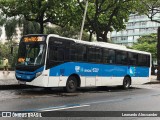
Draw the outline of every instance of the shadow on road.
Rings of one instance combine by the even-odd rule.
[[[101,93],[118,92],[124,92],[131,91],[136,89],[140,89],[141,88],[137,88],[131,87],[130,89],[126,90],[125,90],[121,87],[120,86],[112,87],[92,87],[78,88],[78,90],[74,93],[66,93],[63,88],[49,88],[37,87],[22,85],[10,85],[6,86],[0,86],[0,90],[15,90],[15,94],[17,95],[26,96],[49,96],[66,97],[70,97],[77,96],[84,93]]]
[[[35,88],[34,86],[30,86],[22,85],[14,84],[12,85],[0,85],[0,90],[17,90],[22,89]]]
[[[131,87],[130,89],[126,90],[124,90],[121,86],[111,87],[92,87],[78,88],[78,90],[74,93],[66,93],[63,88],[49,88],[39,87],[23,85],[19,85],[15,84],[17,85],[0,85],[0,90],[5,91],[9,90],[13,91],[14,89],[14,94],[17,95],[30,97],[43,96],[48,96],[65,97],[71,97],[78,96],[84,93],[101,93],[118,92],[123,92],[132,91],[136,89],[141,89],[139,88]]]

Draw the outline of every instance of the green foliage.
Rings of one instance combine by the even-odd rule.
[[[71,38],[78,39],[78,35],[80,34],[79,31],[79,29],[75,28],[72,26],[68,26],[61,28],[63,27],[57,27],[59,26],[55,27],[57,26],[53,27],[45,27],[45,34],[55,34],[65,37]],[[89,39],[89,34],[88,36],[87,32],[84,31],[83,34],[82,39],[86,41],[90,40]]]
[[[0,12],[0,26],[4,26],[3,25],[6,21],[6,19],[3,14],[4,13]]]
[[[0,7],[5,14],[10,17],[14,16],[21,15],[27,20],[29,21],[33,21],[39,23],[40,27],[40,29],[39,33],[43,33],[44,31],[44,24],[48,22],[54,23],[55,24],[59,24],[62,19],[64,19],[64,16],[67,15],[68,6],[70,1],[66,0],[1,0],[0,3]],[[63,21],[62,22],[63,24]]]
[[[108,41],[107,36],[108,32],[113,30],[113,29],[118,31],[126,28],[125,23],[128,19],[129,15],[135,6],[134,6],[137,1],[138,0],[93,0],[95,1],[90,1],[88,6],[87,17],[87,21],[85,25],[85,27],[88,31],[92,30],[97,36],[97,40],[99,41],[103,40],[102,41],[106,42]],[[85,4],[80,2],[80,0],[77,0],[79,3],[80,8],[84,11],[84,8]],[[101,38],[103,39],[100,39]]]
[[[15,18],[11,18],[10,20],[9,18],[5,24],[5,28],[6,34],[8,40],[12,40],[13,35],[17,34],[16,33],[17,20]]]
[[[10,42],[6,42],[5,44],[0,43],[0,60],[1,60],[5,57],[6,59],[7,57],[9,61],[9,65],[13,68],[15,67],[16,59],[17,59],[17,55],[18,47],[15,42],[11,41]],[[14,49],[13,50],[13,54],[11,54],[11,45],[13,45]]]
[[[157,43],[157,34],[151,33],[153,34],[142,36],[138,39],[138,43],[142,43],[147,42],[149,44]]]
[[[142,51],[150,52],[152,55],[153,60],[156,60],[157,58],[157,35],[155,34],[151,34],[149,35],[143,36],[139,38],[137,43],[136,43],[130,48]]]
[[[23,35],[32,34],[38,34],[40,30],[40,28],[39,24],[33,21],[28,21],[24,19],[21,19],[20,21],[23,28],[23,34],[22,32]]]
[[[56,25],[61,27],[61,29],[65,29],[69,26],[72,30],[72,27],[77,29],[80,31],[81,24],[83,16],[85,6],[85,2],[80,2],[80,0],[22,0],[1,0],[0,3],[0,7],[5,14],[10,17],[13,16],[22,15],[25,19],[29,21],[33,21],[39,23],[40,28],[40,32],[38,33],[44,33],[44,24],[48,22],[50,22]],[[102,38],[102,41],[107,42],[107,36],[108,32],[113,30],[114,29],[118,31],[124,29],[125,27],[125,22],[128,21],[128,17],[131,12],[132,11],[137,0],[93,0],[91,1],[89,0],[88,10],[87,11],[86,22],[84,28],[87,31],[92,31],[92,33],[96,33],[97,37],[97,40],[101,40],[99,39]],[[68,34],[67,31],[63,34]]]
[[[8,19],[4,17],[4,13],[2,12],[0,12],[0,26],[4,26],[3,25],[5,26],[6,35],[8,40],[12,40],[13,35],[16,34],[16,28],[18,21],[15,17],[9,18]],[[2,30],[0,28],[0,36],[2,34]]]
[[[155,22],[160,23],[160,21],[157,16],[159,16],[160,12],[160,0],[140,0],[137,2],[137,6],[135,8],[138,13],[143,15],[147,15],[150,20]]]

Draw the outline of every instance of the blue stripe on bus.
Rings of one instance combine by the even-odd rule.
[[[114,65],[110,65],[104,64],[106,65],[98,64],[86,63],[68,62],[69,63],[64,63],[60,65],[50,68],[50,71],[49,76],[60,76],[60,75],[64,76],[68,76],[75,73],[82,76],[94,76],[111,77],[109,76],[118,77],[123,77],[128,74],[129,75],[132,77],[148,77],[149,75],[149,67],[143,67],[137,66],[139,67],[131,66]]]
[[[16,70],[16,74],[15,74],[17,78],[29,81],[36,77],[36,73],[38,72],[42,72],[44,70],[44,66],[32,72],[24,71],[22,71]]]

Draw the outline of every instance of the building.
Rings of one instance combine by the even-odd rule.
[[[133,44],[133,43],[137,42],[137,40],[140,36],[147,35],[153,33],[157,33],[157,29],[160,24],[155,22],[150,21],[150,19],[145,15],[132,14],[129,16],[129,20],[127,24],[126,22],[126,29],[118,32],[114,31],[111,34],[111,41],[114,43],[124,45],[132,46]],[[157,14],[154,19],[159,19],[160,21],[160,18],[158,14]]]

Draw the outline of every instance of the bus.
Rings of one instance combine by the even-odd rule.
[[[146,83],[150,81],[151,67],[151,53],[145,52],[129,49],[124,46],[101,42],[90,42],[84,41],[63,37],[57,35],[51,34],[47,35],[39,34],[32,34],[30,35],[26,35],[22,37],[19,44],[18,57],[16,66],[15,75],[20,84],[24,84],[29,85],[43,87],[63,87],[68,92],[75,92],[78,87],[83,87],[106,86],[117,86],[121,85],[125,89],[129,89],[130,85]]]

